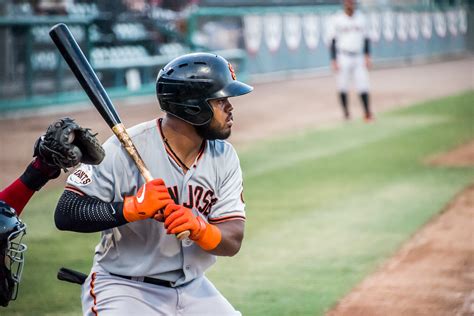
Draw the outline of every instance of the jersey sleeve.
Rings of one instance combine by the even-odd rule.
[[[328,20],[325,26],[327,29],[327,37],[330,41],[331,42],[333,40],[337,40],[338,33],[337,35],[337,33],[339,21],[339,17],[340,15],[336,13],[337,14],[332,14]]]
[[[118,142],[113,139],[109,139],[103,146],[106,153],[104,160],[98,165],[92,165],[82,164],[75,170],[70,175],[67,180],[66,188],[77,193],[97,198],[105,202],[119,202],[123,201],[123,194],[130,190],[130,181],[134,176],[131,171],[132,170],[125,158],[123,150]]]
[[[363,13],[361,13],[361,22],[363,31],[363,35],[364,39],[370,39],[370,30],[367,15]]]
[[[211,214],[210,214],[208,219],[210,223],[214,224],[232,220],[245,220],[245,204],[243,200],[243,184],[242,173],[238,156],[234,149],[229,145],[229,149],[223,162],[225,166],[223,174],[219,178],[218,198],[217,202],[213,205]]]

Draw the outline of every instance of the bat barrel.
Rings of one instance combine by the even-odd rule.
[[[106,122],[111,128],[116,125],[121,123],[121,120],[105,90],[96,75],[68,28],[65,24],[61,23],[52,27],[49,33],[50,36],[76,77],[94,105]]]

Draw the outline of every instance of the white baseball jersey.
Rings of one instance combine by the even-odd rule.
[[[241,197],[243,188],[242,183],[242,174],[238,157],[231,144],[223,140],[206,141],[192,167],[185,173],[167,152],[161,133],[160,120],[154,120],[134,126],[128,132],[153,177],[163,179],[176,202],[191,209],[210,223],[217,223],[237,219],[245,220],[245,205]],[[102,238],[95,251],[94,265],[110,273],[135,277],[145,276],[174,282],[175,286],[182,285],[202,276],[205,270],[215,262],[215,256],[203,250],[193,243],[187,246],[173,235],[168,235],[163,224],[152,219],[148,219],[131,223],[101,232]],[[106,202],[121,202],[125,196],[135,195],[138,189],[144,184],[144,180],[132,160],[115,137],[111,137],[104,145],[106,153],[104,161],[98,166],[83,165],[70,175],[67,181],[69,185],[89,196],[98,198]]]
[[[355,11],[352,16],[348,16],[345,12],[340,12],[334,16],[332,26],[332,35],[331,38],[336,38],[336,47],[338,52],[361,53],[363,52],[364,39],[369,37],[367,25],[365,17],[357,11]]]

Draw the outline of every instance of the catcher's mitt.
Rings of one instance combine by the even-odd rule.
[[[66,171],[68,168],[73,167],[80,163],[93,164],[99,164],[103,159],[105,155],[104,150],[96,138],[96,134],[92,134],[90,128],[83,128],[76,124],[72,118],[63,118],[52,124],[48,128],[45,134],[38,139],[34,147],[34,156],[38,156],[43,162],[51,166],[56,166]]]

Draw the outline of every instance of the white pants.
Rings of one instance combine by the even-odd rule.
[[[185,285],[172,288],[127,279],[111,275],[103,271],[96,271],[91,273],[82,286],[82,295],[81,293],[83,315],[100,316],[137,315],[143,316],[150,315],[240,315],[222,295],[206,277],[200,277]]]
[[[356,89],[358,93],[367,93],[369,90],[369,80],[368,71],[365,63],[365,59],[363,54],[348,54],[341,52],[337,54],[337,61],[339,68],[337,79],[338,91],[347,93],[350,87],[350,82],[352,78],[355,80]]]

